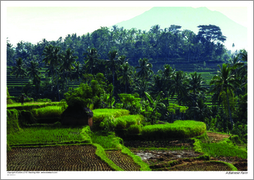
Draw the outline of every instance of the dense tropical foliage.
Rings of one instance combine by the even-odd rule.
[[[223,43],[226,39],[219,27],[212,25],[198,25],[199,31],[198,35],[188,30],[181,30],[181,26],[172,25],[168,28],[160,29],[159,25],[154,25],[148,32],[135,29],[128,30],[115,26],[110,30],[105,26],[91,33],[81,36],[74,34],[66,36],[64,40],[61,36],[57,41],[48,41],[44,39],[35,45],[28,42],[19,42],[16,47],[7,42],[7,65],[12,67],[12,73],[17,77],[23,77],[27,76],[32,80],[21,90],[34,99],[46,98],[58,101],[65,98],[68,104],[85,104],[94,109],[101,108],[124,108],[129,110],[131,114],[142,114],[146,119],[148,123],[154,124],[158,120],[171,122],[177,119],[191,119],[206,122],[208,129],[224,132],[232,131],[236,134],[246,134],[247,118],[247,51],[242,50],[233,54],[224,47]],[[202,62],[214,62],[219,64],[218,72],[211,80],[207,86],[202,76],[198,72],[188,73],[174,68],[173,64],[190,63],[194,64]],[[163,64],[163,68],[155,72],[152,67],[157,64]],[[70,82],[78,84],[80,88],[74,89],[69,86]],[[40,73],[42,68],[46,69],[44,73]],[[207,103],[210,96],[212,103]]]

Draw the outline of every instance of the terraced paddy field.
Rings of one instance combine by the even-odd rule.
[[[247,159],[236,157],[211,157],[211,159],[206,159],[203,153],[195,152],[193,148],[194,140],[181,139],[183,140],[162,141],[158,142],[150,141],[144,142],[126,141],[124,144],[136,155],[140,157],[146,163],[147,163],[152,171],[230,171],[234,170],[243,171],[247,171]],[[96,154],[96,147],[89,145],[70,145],[68,146],[36,147],[32,148],[14,148],[9,152],[7,154],[7,171],[116,171],[111,167]],[[140,166],[134,162],[132,158],[118,150],[106,150],[105,153],[109,159],[124,171],[140,171]],[[217,133],[217,141],[226,137],[224,135],[220,136]],[[211,140],[216,136],[212,133]]]
[[[7,153],[7,171],[114,171],[108,164],[103,161],[97,156],[95,155],[96,147],[87,145],[89,146],[58,146],[54,147],[34,148],[14,148],[11,152]]]
[[[178,120],[171,124],[145,125],[142,129],[142,133],[135,136],[129,136],[117,137],[114,132],[109,133],[98,131],[91,131],[90,126],[79,127],[51,126],[47,125],[31,127],[19,127],[17,123],[17,110],[10,110],[7,120],[14,123],[8,123],[10,127],[7,136],[8,149],[7,154],[7,171],[152,171],[238,171],[247,171],[247,148],[243,147],[239,147],[231,142],[228,135],[214,132],[206,132],[206,128],[204,123],[191,120],[182,121]],[[132,119],[133,115],[128,114],[127,110],[113,109],[110,111],[106,109],[98,110],[94,110],[94,120],[101,121],[107,114],[115,117],[128,116]],[[154,136],[163,130],[169,137],[162,133],[157,136]],[[149,138],[152,133],[153,139]],[[131,138],[140,136],[137,141],[137,138]]]
[[[152,171],[232,171],[232,169],[239,171],[247,171],[247,159],[238,157],[227,157],[223,156],[217,157],[211,157],[201,156],[205,154],[194,150],[194,140],[180,139],[179,140],[175,139],[176,140],[170,140],[157,142],[151,141],[142,142],[134,141],[125,142],[125,145],[135,154],[141,157],[142,160],[148,164]],[[230,136],[221,134],[208,132],[207,134],[210,140],[218,142]]]

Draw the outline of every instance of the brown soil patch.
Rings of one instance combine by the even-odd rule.
[[[227,164],[217,162],[213,162],[199,161],[195,161],[191,162],[187,162],[179,165],[177,165],[171,168],[168,168],[168,171],[231,171],[231,168],[226,165]]]
[[[77,146],[58,146],[54,147],[34,148],[14,148],[9,152],[7,154],[7,171],[111,171],[113,170],[108,164],[103,161],[95,154],[96,148],[93,146],[88,145],[86,146]]]
[[[212,132],[207,132],[207,134],[209,138],[209,140],[213,143],[219,142],[220,141],[224,139],[224,138],[228,138],[231,136],[224,134],[220,134]]]
[[[115,164],[121,168],[126,171],[140,171],[140,166],[135,163],[132,158],[125,154],[121,153],[121,151],[105,151],[109,159],[113,161]]]
[[[179,147],[183,146],[188,147],[193,147],[193,143],[196,141],[189,139],[174,139],[170,140],[154,141],[143,141],[139,140],[133,141],[124,141],[124,145],[127,147],[135,148],[142,147],[155,147],[160,148],[175,147]]]
[[[239,171],[247,171],[247,159],[243,159],[238,157],[219,157],[217,158],[211,157],[211,160],[217,160],[227,162],[233,164],[238,170]]]

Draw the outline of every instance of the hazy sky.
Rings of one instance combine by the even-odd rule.
[[[101,1],[103,2],[69,2],[67,1],[59,2],[54,3],[48,2],[28,2],[30,3],[9,2],[1,9],[6,11],[1,11],[2,15],[6,14],[5,18],[6,22],[6,26],[2,26],[6,32],[6,36],[10,41],[15,46],[20,40],[36,43],[40,41],[44,38],[48,40],[57,40],[61,35],[63,39],[69,34],[75,33],[78,35],[82,35],[100,28],[102,26],[111,26],[122,21],[130,19],[156,6],[184,6],[188,6],[195,7],[204,6],[212,10],[219,11],[238,23],[248,27],[247,5],[243,3],[240,4],[234,1],[228,6],[229,2],[225,4],[216,2],[210,3],[196,3],[188,1],[186,3],[180,2],[181,3],[163,2],[155,2],[151,1],[143,2],[121,2],[117,1],[109,2]]]

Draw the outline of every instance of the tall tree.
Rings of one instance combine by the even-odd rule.
[[[33,79],[33,84],[35,85],[36,89],[36,94],[38,94],[39,89],[41,80],[40,75],[41,74],[39,70],[41,70],[41,68],[39,68],[39,66],[38,62],[32,61],[30,63],[30,67],[27,68],[27,76]]]
[[[164,108],[165,110],[166,107],[164,103],[163,102],[164,98],[163,100],[162,95],[164,93],[160,92],[156,98],[157,99],[153,99],[151,95],[149,93],[145,92],[144,92],[148,100],[150,105],[151,105],[152,108],[151,121],[153,125],[156,118],[157,119],[158,114],[158,110],[162,108]]]
[[[59,85],[58,80],[59,82],[59,65],[62,59],[62,55],[60,51],[60,47],[55,47],[51,45],[47,46],[46,46],[43,52],[44,57],[43,61],[45,62],[46,66],[48,66],[48,70],[47,71],[49,76],[53,76],[52,77],[53,84],[56,84],[57,88],[58,100],[60,101]]]
[[[221,49],[221,45],[225,40],[226,42],[226,36],[223,35],[221,31],[220,27],[217,27],[219,26],[208,24],[210,25],[200,25],[198,26],[199,30],[197,37],[202,43],[203,44],[204,44],[206,52],[206,56],[209,58],[208,60],[212,58],[212,55],[216,47],[216,46],[220,49]],[[220,52],[223,53],[223,51]],[[220,53],[219,55],[221,55]]]
[[[223,64],[221,68],[221,66],[219,66],[220,70],[219,69],[218,74],[213,77],[210,83],[210,85],[213,85],[210,92],[219,93],[219,97],[224,93],[222,92],[226,93],[226,97],[228,106],[228,110],[229,118],[231,123],[231,127],[233,130],[234,121],[233,123],[231,108],[230,109],[229,95],[232,95],[233,97],[233,92],[235,89],[236,83],[234,75],[231,73],[231,69],[227,64]]]
[[[90,74],[91,74],[95,73],[93,71],[97,63],[99,55],[97,54],[97,50],[94,48],[89,48],[85,54],[84,52],[85,57],[84,60],[86,69],[89,70],[90,70]]]
[[[117,55],[117,51],[115,50],[111,51],[109,51],[108,55],[109,59],[108,63],[110,70],[111,68],[112,74],[112,82],[113,82],[112,84],[114,88],[115,87],[115,72],[118,64],[118,60],[116,59]],[[114,89],[113,87],[113,95],[114,93]]]
[[[186,97],[187,92],[186,85],[186,76],[184,72],[182,71],[177,71],[172,78],[171,84],[170,87],[170,93],[168,93],[172,96],[170,97],[174,97],[175,94],[177,94],[177,100],[179,105],[181,105],[181,100],[185,95]]]
[[[120,83],[125,85],[125,93],[127,93],[127,86],[128,82],[130,84],[133,80],[131,76],[130,64],[129,66],[128,62],[123,63],[120,67],[120,78],[119,76]]]
[[[74,68],[74,62],[75,64],[76,60],[78,57],[73,55],[74,53],[74,51],[69,48],[68,48],[63,56],[62,60],[62,64],[60,66],[60,72],[62,72],[64,76],[64,78],[66,82],[66,90],[67,92],[68,84],[68,78],[70,78],[71,72]]]
[[[150,77],[151,74],[153,73],[152,68],[153,67],[151,63],[147,62],[150,61],[146,58],[144,58],[137,61],[139,62],[139,66],[135,67],[136,69],[140,69],[137,74],[137,75],[139,78],[141,82],[140,86],[142,87],[138,89],[147,89],[148,87],[148,83],[149,85],[148,81]],[[142,97],[145,95],[142,93],[141,97]]]
[[[151,63],[147,62],[150,61],[146,58],[142,58],[144,59],[141,59],[137,62],[139,62],[139,66],[136,67],[136,69],[140,69],[137,74],[138,74],[139,77],[145,79],[143,80],[148,80],[149,77],[153,72],[151,68],[153,67]]]

